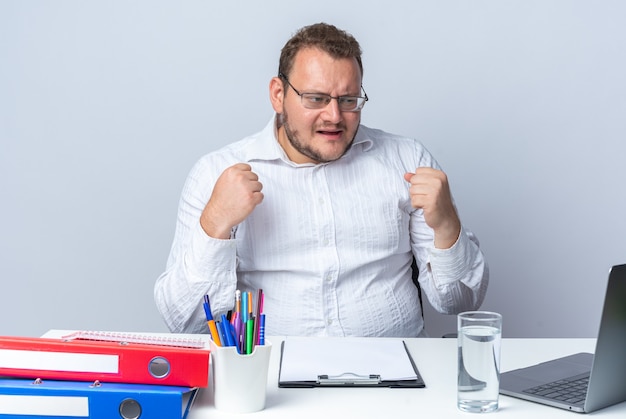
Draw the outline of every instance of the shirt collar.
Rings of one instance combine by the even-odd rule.
[[[276,117],[274,116],[266,125],[263,130],[251,137],[248,145],[244,154],[246,162],[257,161],[268,161],[280,159],[283,154],[282,149],[277,140],[277,134],[275,122]]]
[[[278,115],[274,115],[267,124],[263,130],[253,137],[246,151],[245,158],[247,162],[256,161],[263,161],[282,160],[290,164],[294,164],[288,158],[278,141],[277,128]],[[351,148],[347,154],[358,152],[365,152],[371,149],[373,145],[373,141],[366,133],[368,130],[360,126]]]

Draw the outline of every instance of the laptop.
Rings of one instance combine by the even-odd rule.
[[[595,354],[580,353],[519,369],[501,373],[500,392],[502,394],[577,412],[587,413],[626,401],[626,264],[613,266],[610,270],[599,331],[596,343]],[[573,387],[573,392],[569,393],[567,387]]]

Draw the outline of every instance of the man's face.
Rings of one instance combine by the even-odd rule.
[[[278,140],[288,156],[294,163],[319,163],[337,160],[349,149],[356,134],[360,121],[360,112],[343,112],[339,110],[337,101],[333,99],[327,106],[321,109],[306,109],[298,95],[286,82],[284,87],[281,79],[275,77],[269,87],[273,106],[276,112],[283,115],[283,126],[279,129]],[[319,93],[328,94],[334,97],[343,96],[359,96],[361,91],[361,73],[356,59],[335,59],[326,53],[316,48],[308,48],[297,52],[291,73],[287,75],[291,84],[301,93]]]

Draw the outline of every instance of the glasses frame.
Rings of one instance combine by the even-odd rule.
[[[328,94],[321,93],[301,92],[293,86],[284,73],[280,72],[277,76],[287,82],[287,83],[300,98],[303,106],[308,109],[324,109],[333,99],[337,100],[339,110],[343,112],[357,112],[361,111],[365,104],[369,99],[362,85],[360,86],[365,96],[358,96],[346,95],[334,97]],[[317,107],[309,107],[310,103],[304,100],[307,95],[313,95],[327,99],[323,102],[323,106]],[[340,99],[344,99],[349,98],[356,99],[356,104],[355,108],[346,110],[342,109]]]

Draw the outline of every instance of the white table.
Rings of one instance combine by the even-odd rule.
[[[212,388],[202,389],[188,418],[193,419],[258,417],[263,418],[284,418],[317,417],[326,419],[343,417],[350,418],[463,418],[485,416],[461,412],[456,407],[456,392],[457,344],[456,339],[426,338],[404,339],[426,383],[426,388],[419,389],[363,388],[299,388],[295,389],[277,388],[282,337],[268,337],[273,345],[268,380],[266,408],[262,411],[249,414],[230,414],[216,410],[213,405]],[[503,339],[501,361],[502,372],[553,358],[583,351],[590,352],[595,351],[595,339]],[[535,419],[548,418],[565,418],[574,419],[580,414],[500,395],[500,407],[497,412],[486,414],[486,417]],[[626,418],[626,402],[595,412],[591,415],[605,418]]]

